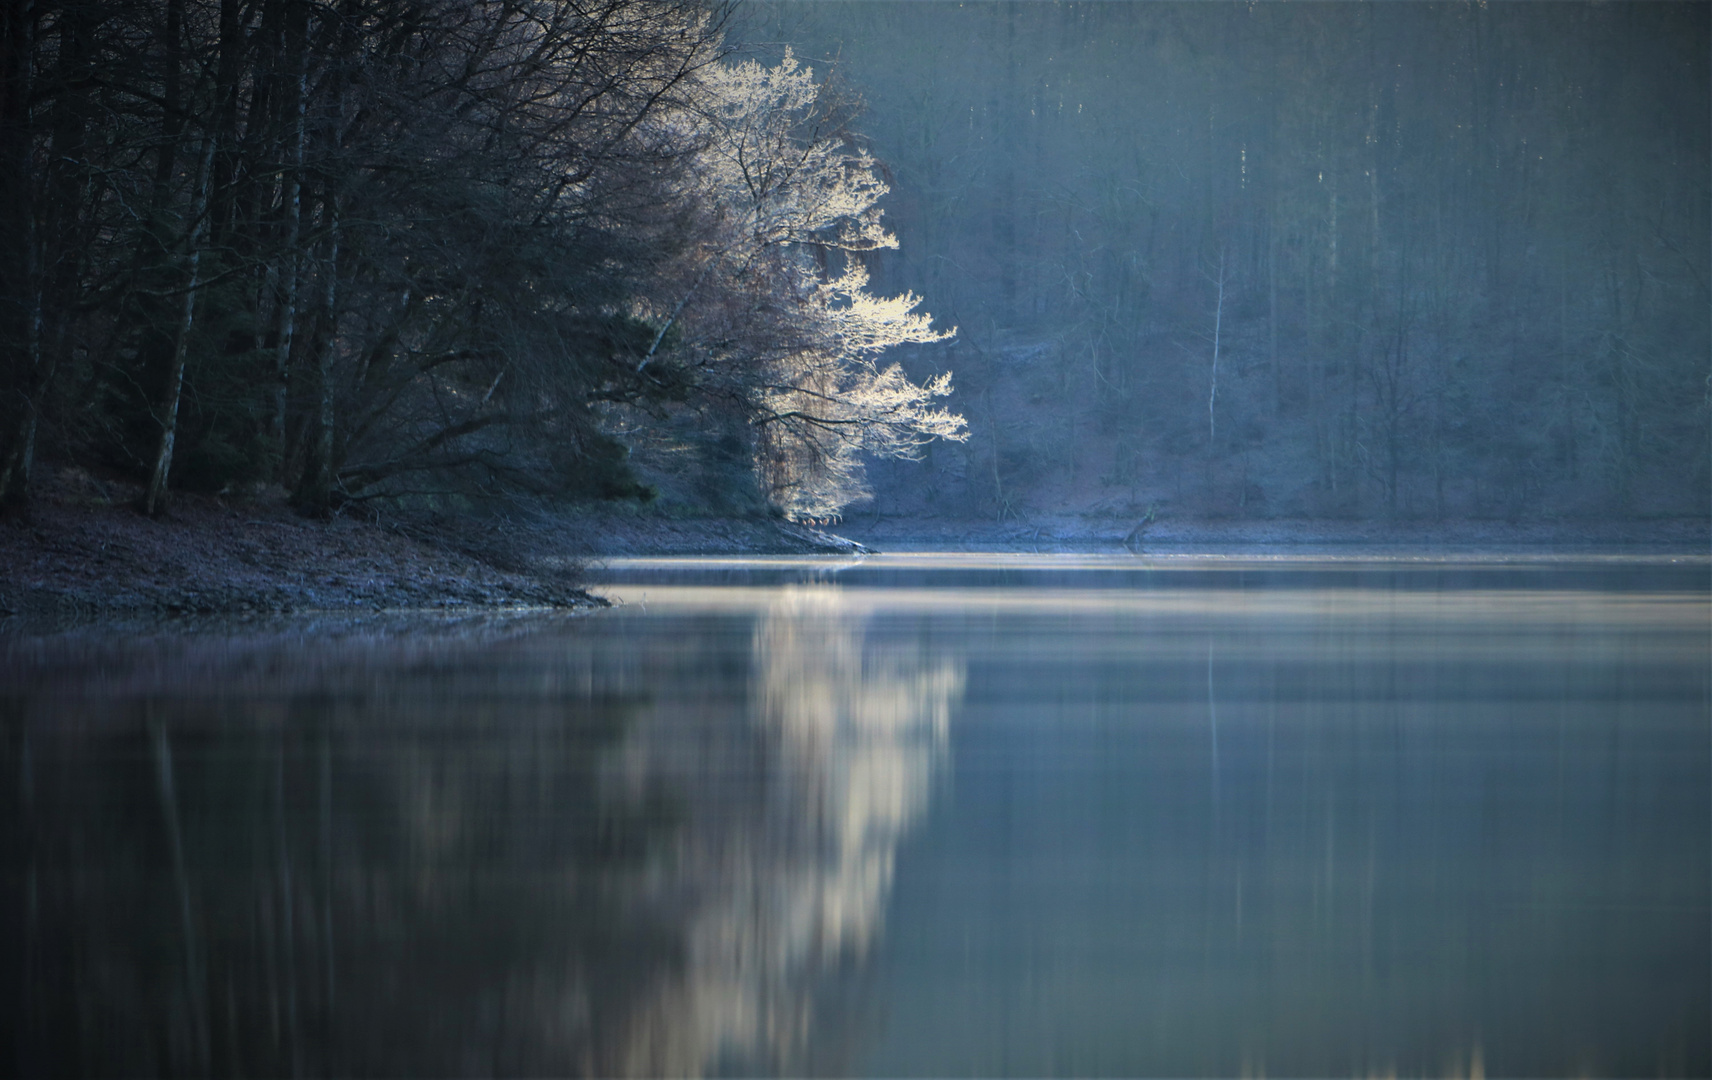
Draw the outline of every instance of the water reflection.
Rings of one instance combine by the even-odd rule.
[[[1708,660],[1712,631],[1703,560],[1670,582],[1637,575],[1630,588],[1593,588],[1576,575],[1543,574],[1536,587],[1462,580],[1444,589],[1351,586],[1307,573],[1199,588],[1168,580],[1113,589],[967,587],[951,577],[871,593],[870,603],[900,619],[921,617],[964,643],[969,687],[951,743],[955,798],[940,799],[902,858],[883,953],[890,1020],[863,1067],[879,1076],[1578,1075],[1705,1075],[1712,1066],[1712,745]]]
[[[14,1052],[24,1074],[694,1075],[710,1071],[844,1070],[862,1014],[849,988],[880,932],[898,842],[922,814],[963,677],[957,660],[873,638],[830,585],[782,591],[765,609],[738,614],[448,622],[400,627],[378,621],[119,638],[95,634],[7,642],[0,666],[7,775],[19,779],[4,865],[24,995]]]
[[[706,699],[698,694],[657,709],[620,753],[623,789],[634,794],[660,781],[693,799],[678,853],[683,879],[704,884],[685,915],[685,966],[649,1001],[613,1070],[628,1075],[676,1076],[695,1073],[714,1061],[731,1068],[800,1072],[808,1062],[842,1072],[850,1063],[825,1053],[850,1048],[814,1030],[817,981],[842,964],[864,959],[881,927],[899,840],[926,808],[932,771],[945,750],[951,707],[962,692],[962,665],[914,649],[865,641],[863,618],[846,612],[838,588],[822,585],[781,589],[755,620],[745,739],[732,742],[728,727],[706,739],[683,737],[706,723]]]
[[[862,1073],[881,1076],[1492,1075],[1705,1075],[1712,1071],[1712,600],[1707,558],[1387,560],[913,556],[848,562],[679,560],[611,566],[607,587],[630,603],[596,618],[296,622],[0,641],[6,776],[18,778],[4,856],[25,1003],[15,1023],[23,1072],[637,1075]]]

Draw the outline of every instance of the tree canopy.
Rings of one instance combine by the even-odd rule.
[[[732,61],[724,38],[731,9],[702,0],[225,0],[204,6],[179,0],[48,0],[6,9],[0,125],[5,373],[0,399],[0,500],[22,504],[37,449],[145,479],[144,509],[157,513],[171,489],[279,483],[312,515],[378,499],[487,495],[648,496],[628,460],[642,429],[712,432],[733,445],[759,501],[792,516],[824,516],[863,494],[862,455],[911,456],[926,438],[961,438],[961,420],[931,403],[950,389],[944,377],[916,383],[880,359],[891,344],[943,341],[911,296],[888,299],[868,294],[862,257],[894,243],[875,204],[887,189],[849,128],[851,109],[790,56],[774,66]]]

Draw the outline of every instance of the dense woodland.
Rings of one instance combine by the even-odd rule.
[[[862,125],[894,188],[883,204],[901,247],[869,262],[878,288],[916,291],[959,338],[921,354],[922,371],[952,368],[971,440],[932,448],[929,466],[877,470],[878,512],[1026,518],[1045,512],[1427,519],[1707,514],[1710,281],[1708,11],[1706,4],[829,3],[770,5],[751,39],[793,43],[866,99]]]
[[[863,457],[912,453],[929,437],[962,437],[962,421],[936,404],[947,382],[912,383],[880,360],[890,345],[940,339],[912,298],[870,295],[859,255],[896,242],[879,224],[877,164],[848,136],[849,109],[787,55],[763,65],[730,57],[727,7],[683,0],[219,0],[45,0],[5,7],[0,235],[6,381],[0,427],[0,498],[22,506],[37,456],[132,477],[147,513],[160,513],[173,490],[233,491],[280,484],[309,515],[405,498],[455,505],[492,497],[652,497],[629,463],[629,441],[654,431],[656,472],[679,483],[686,503],[815,518],[863,494]]]
[[[6,6],[0,60],[0,503],[26,507],[36,460],[132,479],[152,514],[175,492],[280,489],[309,515],[394,505],[468,506],[488,499],[655,499],[669,511],[825,518],[868,500],[874,513],[1003,519],[1049,514],[1412,518],[1707,515],[1710,500],[1708,10],[1704,4],[724,3],[701,0],[36,0]]]

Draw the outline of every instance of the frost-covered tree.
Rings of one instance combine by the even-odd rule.
[[[757,460],[760,477],[771,498],[788,516],[814,518],[835,515],[843,506],[870,496],[863,470],[863,454],[911,459],[934,437],[960,441],[968,437],[964,418],[935,403],[952,391],[948,372],[921,383],[912,382],[897,363],[881,366],[879,357],[892,346],[944,341],[952,334],[933,330],[929,316],[914,313],[920,299],[910,294],[885,299],[866,294],[867,272],[854,264],[837,278],[817,284],[800,307],[819,338],[767,365],[754,400],[758,430]]]
[[[685,182],[687,200],[702,207],[700,235],[672,276],[677,286],[649,359],[671,335],[670,362],[690,371],[710,397],[734,407],[750,427],[757,475],[769,502],[792,519],[822,519],[869,495],[863,468],[864,455],[912,458],[933,438],[966,439],[966,422],[938,402],[952,391],[949,373],[918,383],[882,358],[892,347],[946,341],[955,331],[937,331],[915,295],[871,296],[861,254],[897,245],[881,223],[880,199],[887,191],[874,160],[850,135],[844,103],[788,52],[775,67],[749,61],[711,66],[702,74],[702,110],[672,119],[697,131],[704,147]]]

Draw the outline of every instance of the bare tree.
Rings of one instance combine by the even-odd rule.
[[[954,332],[935,331],[913,293],[885,299],[868,293],[869,275],[858,260],[866,253],[896,247],[896,238],[881,225],[878,201],[887,191],[873,159],[847,132],[848,106],[789,53],[773,68],[751,61],[708,69],[701,77],[707,103],[703,112],[679,121],[704,133],[705,148],[696,160],[694,202],[706,208],[702,237],[679,272],[691,284],[664,324],[688,322],[675,362],[695,368],[707,390],[735,401],[754,432],[755,467],[773,506],[792,518],[824,519],[867,496],[863,456],[914,458],[929,440],[967,438],[964,419],[935,403],[952,391],[948,374],[916,384],[896,363],[882,366],[881,357],[894,347],[947,341]]]

